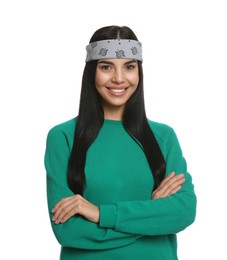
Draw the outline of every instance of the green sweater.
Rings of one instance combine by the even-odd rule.
[[[117,259],[142,260],[177,260],[177,244],[176,233],[180,232],[193,223],[196,215],[196,198],[191,177],[187,170],[186,162],[184,158],[176,135],[172,128],[166,125],[148,120],[162,151],[167,164],[167,174],[175,170],[176,174],[184,173],[186,181],[183,185],[181,190],[175,194],[165,198],[153,200],[151,198],[154,183],[151,171],[142,149],[127,133],[124,129],[121,121],[105,120],[103,125],[96,139],[87,152],[85,171],[86,177],[86,187],[83,196],[90,202],[100,207],[100,220],[98,224],[91,222],[80,216],[74,216],[65,223],[56,225],[51,221],[54,234],[61,245],[61,260]],[[76,118],[75,118],[52,128],[49,132],[47,138],[45,157],[45,166],[47,174],[47,195],[50,220],[53,216],[51,210],[58,201],[64,197],[74,195],[67,185],[67,162],[72,148]]]

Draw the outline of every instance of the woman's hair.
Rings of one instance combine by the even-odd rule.
[[[82,196],[86,184],[85,171],[85,164],[87,151],[97,136],[104,122],[104,113],[101,98],[96,89],[95,84],[95,79],[97,60],[94,60],[86,63],[83,74],[79,110],[74,137],[74,141],[68,165],[68,183],[71,190],[76,194],[81,194]],[[148,161],[154,180],[154,190],[159,185],[164,178],[166,169],[166,164],[156,139],[148,123],[145,111],[143,87],[143,73],[141,61],[138,61],[139,73],[139,82],[136,90],[127,102],[123,115],[123,125],[125,129],[135,142],[136,142],[140,145],[144,152]],[[117,26],[109,26],[101,28],[94,33],[89,42],[112,39],[127,39],[138,40],[135,34],[130,28],[125,26],[121,27]]]

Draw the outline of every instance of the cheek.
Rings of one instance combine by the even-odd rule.
[[[95,82],[96,88],[105,84],[108,80],[108,76],[104,74],[100,75],[100,73],[97,73],[95,78]]]
[[[131,85],[135,85],[133,86],[137,87],[139,83],[139,79],[138,75],[132,75],[128,80],[130,81]]]

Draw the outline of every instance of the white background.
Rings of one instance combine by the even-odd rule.
[[[143,45],[144,64],[145,98],[148,117],[153,120],[169,124],[174,128],[178,136],[192,176],[198,198],[198,208],[196,222],[178,235],[180,260],[215,259],[227,259],[225,235],[227,231],[226,198],[226,130],[227,51],[227,14],[226,1],[215,0],[143,1],[122,0],[108,1],[52,1],[48,0],[30,1],[22,0],[18,1],[2,0],[0,4],[0,98],[1,130],[0,139],[1,161],[0,165],[1,177],[0,187],[1,211],[1,246],[0,259],[43,259],[58,260],[60,248],[52,232],[47,212],[45,177],[45,171],[43,161],[47,131],[54,125],[67,120],[77,115],[82,72],[84,67],[85,47],[94,31],[100,27],[108,25],[127,25],[132,28]]]

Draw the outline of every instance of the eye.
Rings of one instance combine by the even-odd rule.
[[[137,65],[135,64],[128,64],[126,67],[127,70],[134,70],[135,69]]]
[[[100,69],[102,70],[106,70],[104,71],[109,70],[111,69],[111,66],[109,65],[100,65]]]
[[[128,70],[132,70],[136,67],[133,65],[128,65],[127,68]]]

